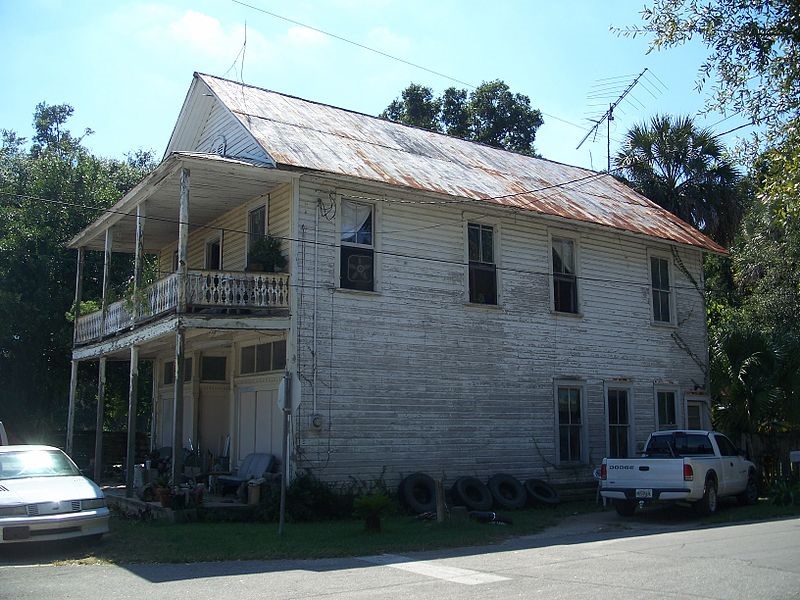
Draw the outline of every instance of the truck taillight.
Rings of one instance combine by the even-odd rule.
[[[683,469],[684,480],[687,481],[692,481],[693,479],[693,469],[691,465],[689,464],[684,464]]]
[[[601,480],[606,480],[607,478],[607,466],[604,462],[601,466],[600,476],[601,474]]]

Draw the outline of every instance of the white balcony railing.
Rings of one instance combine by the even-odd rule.
[[[213,308],[239,308],[244,309],[289,308],[289,275],[284,273],[261,273],[214,271],[189,271],[187,283],[187,306],[192,309]],[[171,274],[144,289],[141,299],[137,302],[129,301],[117,301],[108,306],[104,325],[102,311],[81,316],[76,323],[76,342],[81,343],[101,338],[128,328],[138,322],[156,317],[176,309],[178,301],[178,274]]]

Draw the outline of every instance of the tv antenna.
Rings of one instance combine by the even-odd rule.
[[[605,121],[607,124],[607,169],[610,174],[611,169],[610,166],[610,125],[614,118],[613,114],[615,109],[620,103],[631,91],[645,74],[649,70],[646,67],[624,90],[615,101],[610,104],[608,110],[598,119],[594,121],[594,125],[579,143],[575,150],[580,148],[587,139],[592,135],[597,132],[601,124]]]

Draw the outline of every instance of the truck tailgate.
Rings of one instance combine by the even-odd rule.
[[[603,487],[614,488],[673,488],[684,483],[684,460],[680,458],[656,458],[650,457],[637,459],[607,459],[607,479],[603,483]]]

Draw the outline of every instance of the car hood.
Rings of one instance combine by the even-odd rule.
[[[103,497],[103,493],[95,483],[82,476],[58,476],[54,477],[38,477],[0,480],[0,506],[46,502],[54,502],[67,500],[88,499]]]

